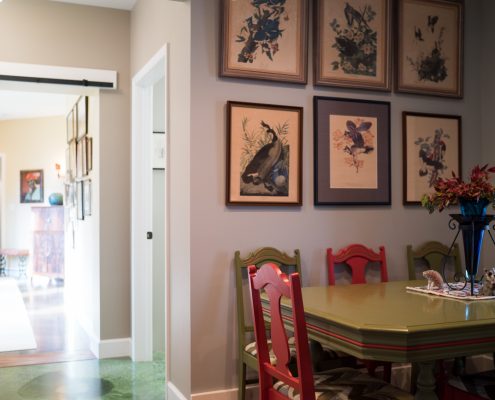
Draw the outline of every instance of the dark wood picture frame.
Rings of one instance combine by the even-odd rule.
[[[88,96],[81,96],[77,102],[77,141],[83,138],[88,132]]]
[[[302,202],[302,138],[303,108],[301,107],[228,101],[227,106],[227,164],[226,168],[227,176],[226,205],[271,206],[300,206]]]
[[[20,203],[44,203],[44,174],[42,169],[38,169],[34,170],[20,170]]]
[[[392,0],[370,0],[361,8],[354,8],[347,0],[317,0],[314,4],[314,80],[316,85],[354,88],[387,91],[391,91],[391,29]]]
[[[396,91],[401,92],[445,97],[462,98],[463,94],[464,0],[398,0],[397,9],[396,28],[397,32],[396,51],[397,56],[396,69]]]
[[[422,195],[434,192],[433,186],[438,178],[450,178],[453,171],[458,176],[462,176],[462,153],[461,140],[462,120],[461,116],[412,112],[404,111],[402,115],[403,123],[403,205],[420,205]]]
[[[390,102],[324,97],[314,96],[314,205],[391,205],[390,107]]]
[[[260,21],[259,15],[265,15],[251,0],[221,0],[221,29],[220,76],[298,83],[303,84],[307,83],[307,71],[309,0],[297,0],[275,1],[265,6],[269,8],[269,16]],[[265,35],[262,34],[265,29]]]
[[[94,138],[86,136],[87,144],[86,152],[87,156],[87,173],[89,174],[90,170],[91,172],[93,168],[93,139]]]

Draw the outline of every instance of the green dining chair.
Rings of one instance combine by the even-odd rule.
[[[430,241],[421,245],[414,249],[412,245],[407,245],[407,255],[409,279],[412,280],[419,279],[423,279],[422,272],[428,269],[433,269],[441,273],[444,262],[447,263],[448,270],[453,271],[457,276],[462,276],[461,258],[458,244],[455,243],[450,256],[448,246],[437,241]]]
[[[412,245],[407,245],[407,252],[408,272],[410,280],[423,279],[422,272],[428,269],[432,269],[442,274],[443,265],[447,262],[447,267],[446,271],[451,271],[447,278],[450,280],[449,276],[457,275],[462,277],[462,269],[460,252],[458,244],[455,243],[449,255],[449,246],[436,241],[428,241],[414,249]],[[463,373],[465,369],[465,357],[455,357],[453,371],[454,375],[459,375]],[[413,363],[411,371],[411,391],[414,392],[416,388],[415,385],[416,379],[419,369],[417,365]],[[437,371],[443,371],[443,363],[441,360],[436,366]]]
[[[245,316],[246,305],[248,305],[249,301],[244,302],[244,292],[248,287],[248,274],[247,267],[254,264],[258,269],[264,264],[269,262],[275,264],[281,268],[284,273],[297,273],[301,274],[301,263],[299,249],[294,250],[294,255],[291,256],[273,247],[263,247],[251,253],[246,258],[241,258],[240,251],[236,251],[234,259],[236,280],[237,306],[238,330],[239,368],[239,387],[238,400],[245,400],[245,394],[246,384],[257,382],[257,378],[251,382],[247,380],[247,367],[248,367],[258,372],[258,361],[256,355],[256,344],[254,340],[254,328],[251,321],[247,322]]]

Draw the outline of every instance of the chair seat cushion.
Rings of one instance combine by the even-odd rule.
[[[351,368],[338,368],[314,376],[315,390],[315,398],[321,400],[369,399],[386,400],[390,399],[405,400],[412,400],[413,396],[409,393],[401,390],[379,379],[375,378]],[[290,399],[297,400],[301,399],[299,395],[291,386],[279,381],[272,387]]]
[[[470,375],[463,375],[449,379],[448,384],[458,389],[478,396],[482,398],[491,400],[495,398],[495,370],[488,371]]]
[[[257,352],[256,343],[255,341],[250,343],[244,347],[244,351],[245,351],[250,354],[254,357],[257,357]],[[295,358],[296,356],[295,338],[291,336],[288,340],[289,349],[291,358]],[[269,339],[267,342],[269,349],[270,363],[274,366],[276,362],[276,358],[274,353],[273,353],[271,340]]]

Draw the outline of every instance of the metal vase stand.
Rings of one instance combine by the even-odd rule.
[[[455,237],[450,246],[448,255],[450,256],[454,245],[460,233],[462,233],[465,261],[465,271],[464,276],[454,275],[454,281],[458,283],[463,279],[465,284],[461,288],[452,286],[447,281],[445,276],[446,258],[445,256],[442,269],[442,274],[444,281],[451,290],[463,290],[469,282],[470,284],[471,297],[474,295],[474,284],[482,282],[482,279],[476,281],[476,277],[478,270],[480,254],[485,230],[486,230],[495,246],[495,241],[490,230],[490,223],[495,219],[495,215],[471,216],[467,216],[460,214],[450,214],[449,227],[452,230],[457,230]]]

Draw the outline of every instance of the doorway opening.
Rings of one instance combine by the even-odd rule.
[[[164,46],[132,79],[132,173],[131,262],[132,298],[131,302],[132,318],[132,329],[131,352],[133,361],[148,361],[164,356],[166,365],[169,365],[168,328],[168,253],[168,173],[167,162],[168,158],[167,105],[167,50]]]
[[[3,313],[0,344],[0,367],[20,365],[50,363],[95,358],[90,349],[90,340],[77,311],[74,288],[79,267],[75,261],[75,240],[79,229],[69,194],[70,185],[76,183],[68,175],[70,160],[69,148],[77,139],[68,136],[68,116],[81,97],[92,98],[97,104],[99,94],[96,89],[90,90],[23,83],[9,84],[1,83],[0,88],[0,150],[2,154],[0,166],[0,222],[2,234],[0,238],[0,294],[3,303],[11,306],[10,312]]]

